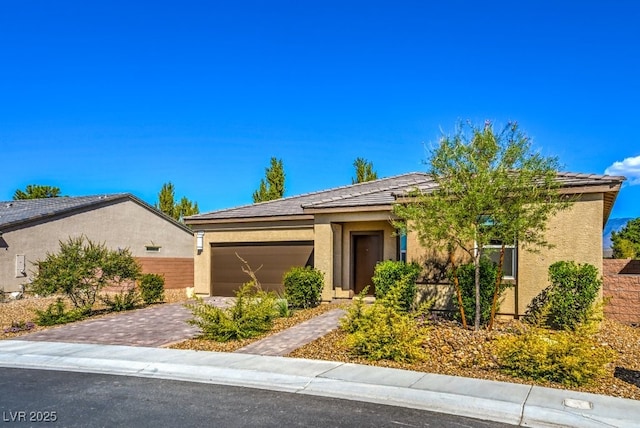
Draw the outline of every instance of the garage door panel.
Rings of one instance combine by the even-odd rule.
[[[264,290],[282,291],[282,275],[293,266],[313,265],[313,242],[305,241],[300,242],[250,243],[212,245],[212,291],[213,295],[230,296],[235,295],[235,291],[243,284],[249,281],[250,277],[242,271],[243,263],[238,257],[239,256],[246,260],[255,273]]]

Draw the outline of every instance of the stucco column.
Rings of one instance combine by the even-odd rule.
[[[334,296],[333,271],[333,230],[330,222],[316,222],[314,225],[314,264],[316,268],[323,272],[324,276],[324,286],[322,294],[322,301],[328,301],[332,300]]]
[[[211,296],[211,248],[209,236],[205,233],[203,240],[203,247],[201,251],[196,248],[196,239],[194,236],[194,291],[197,295],[204,296]]]

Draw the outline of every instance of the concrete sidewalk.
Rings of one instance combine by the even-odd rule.
[[[239,353],[223,353],[126,346],[13,340],[2,340],[0,344],[0,367],[10,367],[100,373],[229,385],[339,398],[421,409],[523,426],[613,427],[636,427],[640,418],[640,401],[525,385],[448,376],[336,362],[255,355]]]

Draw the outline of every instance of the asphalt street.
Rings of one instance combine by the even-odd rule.
[[[508,427],[508,425],[425,411],[354,401],[229,386],[123,376],[40,370],[4,368],[0,371],[0,426],[65,427],[113,427],[117,426],[154,427],[222,426],[227,427],[389,427]]]

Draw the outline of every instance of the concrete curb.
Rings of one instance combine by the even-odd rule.
[[[3,340],[0,344],[0,367],[58,370],[132,376],[229,385],[362,401],[427,410],[523,426],[560,427],[628,427],[637,426],[640,419],[640,401],[525,385],[448,376],[336,362],[243,354],[121,346]]]

